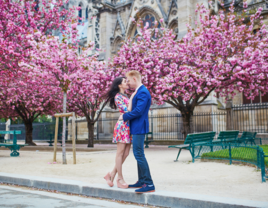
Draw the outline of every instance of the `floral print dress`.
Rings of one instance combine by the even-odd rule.
[[[121,142],[122,143],[130,143],[132,142],[132,138],[130,136],[130,128],[129,121],[124,122],[123,120],[119,120],[116,124],[114,128],[113,141],[113,143]],[[118,108],[120,113],[126,113],[128,112],[127,107],[129,102],[129,98],[124,95],[120,93],[117,93],[115,97],[115,101],[116,105]]]

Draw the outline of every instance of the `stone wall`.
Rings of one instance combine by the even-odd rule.
[[[236,105],[244,104],[243,103],[243,94],[238,92],[239,91],[236,91],[236,95],[234,96],[232,100],[233,100],[233,104]]]
[[[105,54],[105,58],[107,61],[107,59],[110,55],[111,47],[110,38],[114,27],[116,22],[116,14],[111,12],[104,12],[100,14],[100,22],[99,20],[100,28],[100,45],[101,49]]]

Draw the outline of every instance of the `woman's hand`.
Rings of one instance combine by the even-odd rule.
[[[124,114],[122,113],[120,113],[120,115],[118,119],[118,121],[122,121],[124,119],[122,118]]]

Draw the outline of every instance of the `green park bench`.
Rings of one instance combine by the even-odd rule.
[[[205,133],[200,133],[188,134],[184,142],[184,144],[180,145],[174,145],[167,147],[170,148],[178,148],[179,150],[176,160],[174,162],[178,161],[178,159],[182,149],[184,149],[189,150],[192,156],[192,161],[194,162],[195,155],[193,146],[200,146],[198,156],[202,148],[202,146],[212,142],[215,136],[216,132],[203,132]]]
[[[49,140],[45,141],[50,144],[48,145],[50,146],[54,146],[52,145],[54,142],[54,135],[52,134],[50,134],[50,136]],[[61,145],[62,147],[62,139],[61,141],[62,136],[61,135],[63,134],[58,134],[58,136],[57,143],[58,141]]]
[[[251,146],[253,144],[257,145],[255,143],[255,139],[259,139],[261,144],[261,138],[255,138],[257,134],[257,132],[243,132],[240,138],[239,136],[238,138],[239,132],[238,130],[233,130],[235,131],[221,131],[218,136],[216,140],[212,141],[213,144],[219,143],[226,148],[228,143],[232,143],[239,144],[244,143],[245,145],[249,142],[251,142]]]
[[[153,138],[153,133],[152,132],[148,132],[145,137],[145,141],[144,142],[145,144],[145,148],[149,148],[148,144],[154,141]],[[148,136],[151,135],[150,137]]]
[[[225,143],[237,143],[238,141],[238,139],[239,131],[235,130],[236,131],[221,131],[218,136],[216,140],[213,141],[213,143],[220,143],[218,142]]]
[[[244,131],[241,136],[242,137],[238,138],[238,143],[242,143],[247,144],[249,142],[250,142],[252,146],[252,144],[256,145],[255,140],[257,138],[255,138],[257,134],[257,132],[250,132]],[[258,139],[260,139],[259,137]]]
[[[0,143],[0,147],[2,146],[11,150],[12,151],[10,155],[11,157],[15,157],[19,156],[19,154],[18,150],[22,147],[27,146],[27,144],[17,144],[17,135],[22,133],[21,132],[20,130],[14,130],[12,131],[0,131],[1,136],[3,134],[11,134],[15,135],[13,137],[13,143]]]

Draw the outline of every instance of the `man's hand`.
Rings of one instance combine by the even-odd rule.
[[[122,113],[119,117],[119,120],[123,120],[123,115]]]

